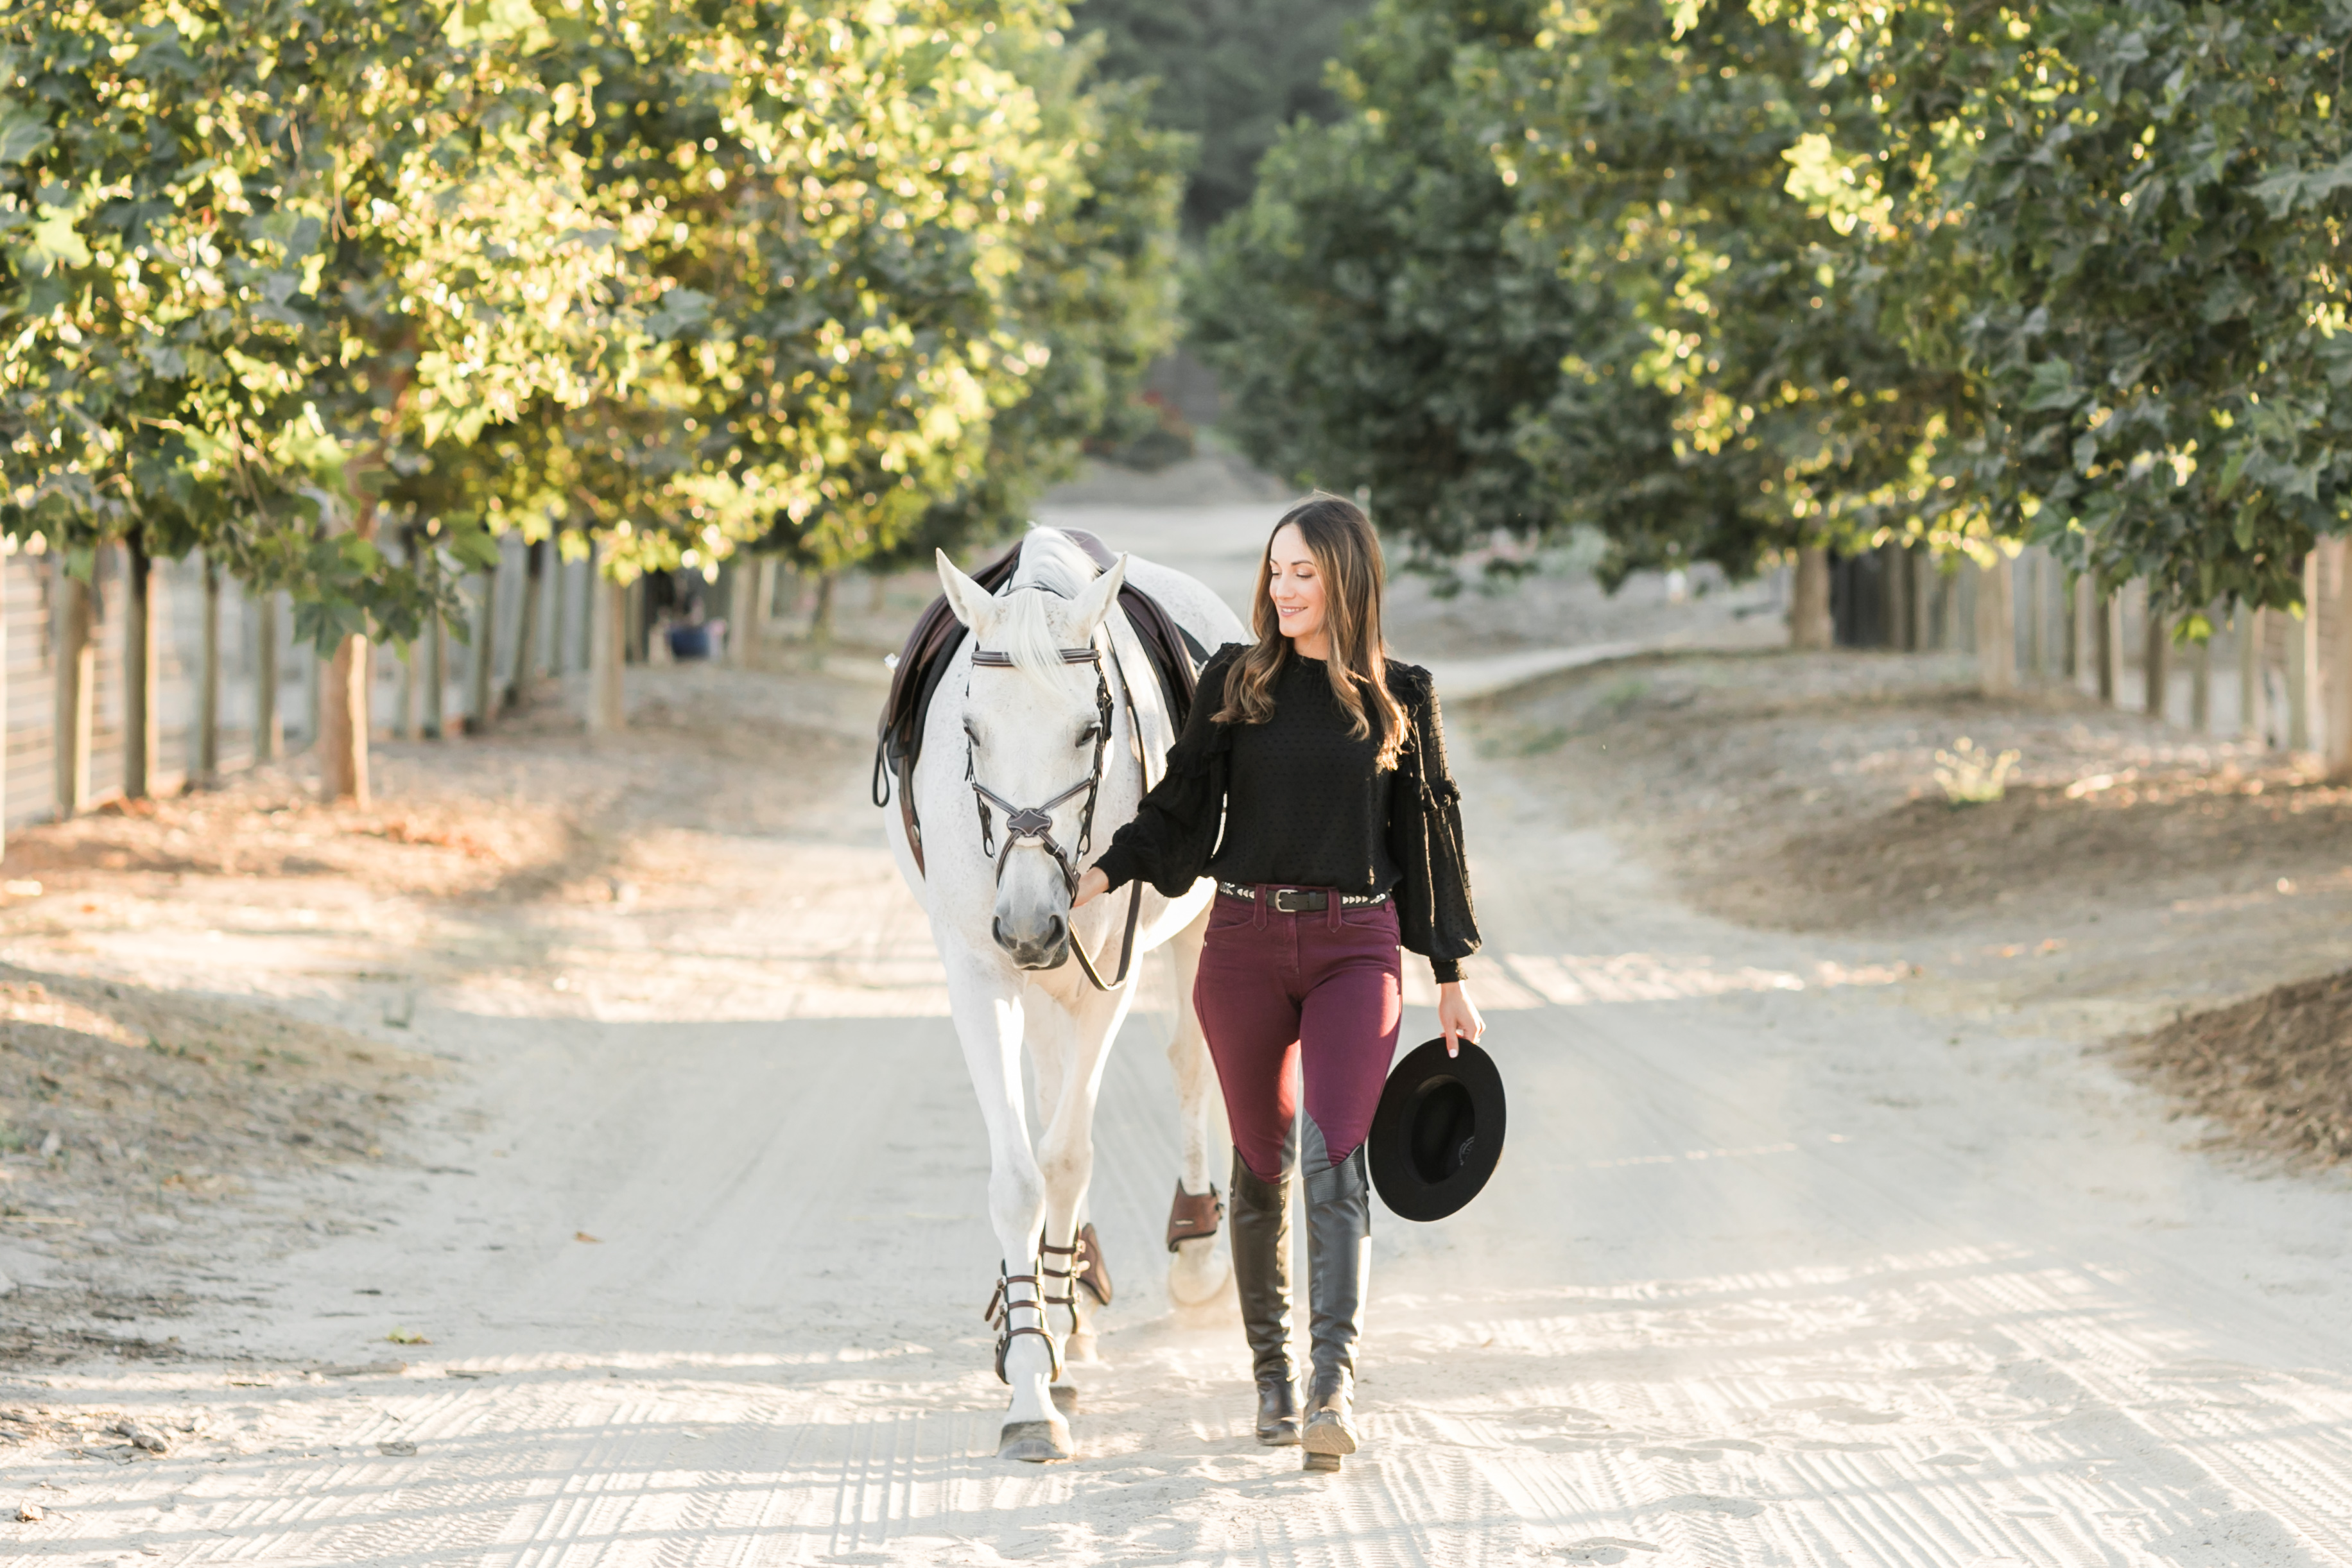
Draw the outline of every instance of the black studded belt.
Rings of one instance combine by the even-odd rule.
[[[1270,886],[1264,889],[1269,908],[1278,913],[1302,913],[1325,912],[1328,906],[1328,890]],[[1228,896],[1255,903],[1261,890],[1257,886],[1219,881],[1217,885],[1220,892]],[[1383,894],[1373,895],[1341,895],[1342,908],[1368,907],[1385,903],[1390,895]]]

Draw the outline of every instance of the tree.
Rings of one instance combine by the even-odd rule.
[[[1341,116],[1342,101],[1327,81],[1328,64],[1341,52],[1345,26],[1368,10],[1364,0],[1198,0],[1179,6],[1150,0],[1079,0],[1072,8],[1074,32],[1098,41],[1100,73],[1108,80],[1150,82],[1150,123],[1190,139],[1195,153],[1182,211],[1185,232],[1196,238],[1246,204],[1256,182],[1259,161],[1287,128],[1301,120],[1328,124]]]
[[[1568,513],[1531,443],[1529,426],[1561,395],[1561,363],[1623,326],[1609,298],[1566,277],[1525,240],[1520,198],[1498,170],[1479,127],[1485,113],[1455,80],[1459,59],[1473,44],[1512,49],[1531,38],[1534,6],[1385,0],[1358,32],[1333,78],[1350,115],[1331,126],[1296,122],[1267,155],[1252,204],[1213,233],[1191,304],[1194,344],[1219,372],[1235,437],[1255,461],[1300,482],[1342,490],[1368,487],[1382,527],[1411,540],[1423,560],[1452,556],[1495,531],[1540,532]],[[1585,458],[1603,467],[1658,423],[1662,401],[1639,400]]]
[[[2201,634],[2203,607],[2223,598],[2283,607],[2301,602],[2300,562],[2315,536],[2345,528],[2352,431],[2352,337],[2347,337],[2341,253],[2352,185],[2352,150],[2340,104],[2352,13],[2323,3],[2221,7],[2130,0],[2113,6],[1931,5],[1882,12],[1832,5],[1811,33],[1822,56],[1886,106],[1875,122],[1845,124],[1824,159],[1838,168],[1848,202],[1884,210],[1892,227],[1938,237],[1894,259],[1863,251],[1848,266],[1885,269],[1913,353],[1984,382],[1983,439],[1944,455],[1944,467],[2014,516],[2016,527],[2112,587],[2137,575],[2186,611],[2184,632]]]
[[[1079,92],[1086,58],[1061,47],[1053,7],[1029,0],[873,0],[820,10],[761,0],[660,0],[623,12],[583,0],[70,0],[0,20],[0,428],[6,528],[47,535],[83,566],[99,542],[134,532],[150,551],[199,545],[258,586],[294,593],[302,634],[339,660],[328,696],[330,791],[365,794],[364,637],[404,638],[457,605],[438,556],[484,565],[495,532],[595,534],[614,570],[714,561],[745,541],[773,538],[834,562],[874,557],[949,507],[966,527],[1026,497],[1070,447],[1073,431],[1166,335],[1170,148],[1139,130],[1129,94]],[[396,561],[373,543],[387,507],[432,547]]]
[[[435,580],[392,564],[372,542],[380,495],[402,439],[462,444],[539,395],[570,397],[635,345],[642,286],[580,204],[574,172],[537,143],[561,97],[530,68],[548,38],[528,9],[493,27],[425,4],[108,7],[84,3],[19,14],[5,37],[0,214],[18,221],[4,311],[15,331],[0,361],[13,530],[46,532],[72,549],[132,533],[148,553],[200,544],[261,587],[293,590],[302,634],[339,660],[324,701],[330,794],[365,798],[363,635],[412,633],[428,607]]]
[[[1620,507],[1612,542],[1630,565],[1709,559],[1741,575],[1770,554],[1806,544],[1854,547],[1941,527],[1945,543],[1985,521],[1945,506],[1928,461],[1968,401],[1960,378],[1916,361],[1885,328],[1887,303],[1876,272],[1838,266],[1853,241],[1850,216],[1791,193],[1816,174],[1809,159],[1819,128],[1874,111],[1845,80],[1822,70],[1814,39],[1758,7],[1612,0],[1591,5],[1549,5],[1532,47],[1486,60],[1479,76],[1501,127],[1494,152],[1525,190],[1526,221],[1568,273],[1613,292],[1640,329],[1582,359],[1573,380],[1647,388],[1673,400],[1671,450],[1654,455],[1650,503]],[[1546,448],[1580,444],[1611,411],[1597,402],[1556,408],[1540,440]]]

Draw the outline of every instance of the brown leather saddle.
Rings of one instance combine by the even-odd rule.
[[[917,621],[898,658],[879,724],[870,796],[877,808],[888,806],[894,779],[898,803],[919,872],[927,870],[921,831],[909,784],[919,757],[929,705],[951,659],[968,633],[942,595],[934,599]],[[1132,584],[1123,584],[1118,600],[1161,683],[1174,724],[1180,733],[1188,715],[1207,651],[1153,598]],[[992,593],[1017,571],[1022,548],[1018,546],[972,573],[975,582]],[[1105,571],[1116,564],[1117,556],[1089,531],[1060,529]]]

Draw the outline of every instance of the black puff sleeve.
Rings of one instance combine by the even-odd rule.
[[[1121,827],[1094,864],[1105,873],[1111,890],[1140,876],[1163,895],[1180,898],[1196,883],[1216,849],[1222,829],[1229,777],[1230,737],[1228,727],[1215,723],[1211,716],[1223,707],[1225,676],[1244,645],[1231,643],[1220,648],[1202,669],[1186,726],[1167,755],[1167,769],[1160,784],[1144,796],[1135,818]]]
[[[1432,676],[1420,667],[1392,663],[1388,665],[1391,690],[1406,710],[1412,731],[1399,758],[1399,772],[1391,811],[1390,849],[1402,877],[1395,892],[1402,946],[1431,959],[1434,977],[1441,985],[1461,979],[1461,960],[1480,947],[1469,884],[1457,788],[1446,765],[1440,710]]]

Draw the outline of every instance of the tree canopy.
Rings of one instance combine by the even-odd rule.
[[[2337,98],[2352,14],[2323,4],[1920,5],[1719,0],[1384,0],[1349,41],[1339,122],[1286,131],[1248,209],[1219,229],[1195,318],[1251,413],[1255,454],[1299,478],[1370,486],[1382,526],[1441,554],[1495,528],[1530,534],[1590,522],[1611,538],[1612,569],[1696,558],[1741,572],[1790,546],[1922,539],[1948,549],[2036,539],[2107,584],[2144,575],[2177,603],[2297,601],[2297,564],[2315,536],[2346,528],[2344,429],[2352,373],[2338,257],[2352,173]],[[1498,300],[1540,302],[1515,322]]]
[[[1078,441],[1170,334],[1177,142],[1148,128],[1133,91],[1088,86],[1054,6],[1027,0],[868,0],[826,7],[748,0],[63,0],[0,21],[0,524],[76,550],[134,532],[162,554],[201,545],[262,585],[293,589],[315,636],[411,632],[446,580],[394,562],[373,540],[384,517],[474,560],[494,530],[601,538],[619,569],[704,563],[754,544],[834,567],[883,555],[922,528],[944,538],[1003,526],[1074,459]]]
[[[1192,139],[1194,157],[1182,206],[1185,228],[1196,236],[1245,204],[1255,185],[1260,159],[1285,129],[1302,118],[1320,123],[1338,118],[1342,105],[1326,81],[1328,64],[1339,54],[1344,28],[1366,9],[1364,0],[1195,0],[1174,5],[1160,0],[1076,0],[1072,8],[1076,32],[1099,40],[1101,73],[1109,79],[1150,82],[1151,123]]]

